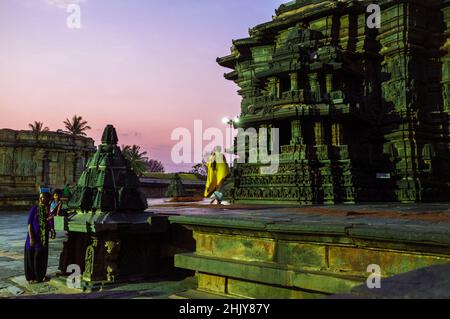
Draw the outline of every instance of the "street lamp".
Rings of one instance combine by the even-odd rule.
[[[240,120],[237,116],[232,119],[228,117],[224,117],[222,120],[223,124],[229,125],[230,129],[230,141],[231,145],[230,146],[233,150],[230,154],[230,168],[232,168],[232,157],[234,153],[234,149],[233,132],[233,124],[238,124]]]

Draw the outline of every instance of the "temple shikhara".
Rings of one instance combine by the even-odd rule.
[[[369,28],[367,22],[371,15],[366,8],[374,1],[350,1],[296,0],[280,6],[272,20],[250,29],[248,38],[233,41],[230,55],[218,59],[218,64],[232,70],[224,76],[238,85],[242,101],[239,128],[278,128],[280,139],[280,166],[277,174],[267,175],[260,174],[261,163],[236,164],[230,195],[235,202],[301,203],[349,203],[373,201],[397,201],[401,202],[444,201],[449,199],[450,161],[449,115],[450,105],[450,57],[449,53],[450,13],[450,1],[395,1],[391,0],[377,1],[381,8],[381,28]],[[254,151],[248,145],[235,145],[236,149],[247,146],[247,155]]]

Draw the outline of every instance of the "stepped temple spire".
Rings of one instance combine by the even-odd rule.
[[[114,126],[108,125],[103,132],[102,143],[97,150],[89,160],[85,169],[80,178],[69,203],[69,208],[79,210],[83,212],[94,212],[98,211],[105,212],[122,212],[141,211],[147,209],[147,204],[145,199],[138,189],[139,185],[139,179],[132,170],[129,163],[125,158],[117,145],[118,139]]]

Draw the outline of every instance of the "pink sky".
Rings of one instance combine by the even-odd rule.
[[[121,144],[137,144],[149,153],[150,157],[162,161],[168,171],[188,170],[192,165],[177,166],[171,161],[170,152],[175,142],[170,139],[172,131],[179,126],[193,130],[194,120],[203,120],[203,126],[225,128],[221,121],[224,116],[239,115],[240,101],[235,84],[224,79],[222,74],[228,71],[217,65],[214,59],[228,54],[232,39],[246,37],[248,28],[269,20],[278,6],[285,1],[263,0],[126,0],[86,0],[81,3],[82,29],[72,30],[66,27],[67,14],[64,9],[51,4],[62,0],[1,0],[0,5],[0,128],[28,129],[28,122],[41,121],[53,131],[63,127],[63,120],[75,114],[83,116],[93,129],[87,133],[98,142],[105,124],[112,124],[116,126]]]

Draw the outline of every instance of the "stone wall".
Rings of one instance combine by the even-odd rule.
[[[66,184],[75,184],[82,172],[88,158],[95,148],[93,139],[84,137],[74,137],[70,135],[51,132],[45,132],[37,134],[30,131],[17,131],[3,128],[0,132],[0,211],[13,208],[18,209],[28,207],[35,202],[38,189],[42,186],[48,186],[54,188],[63,188]]]

